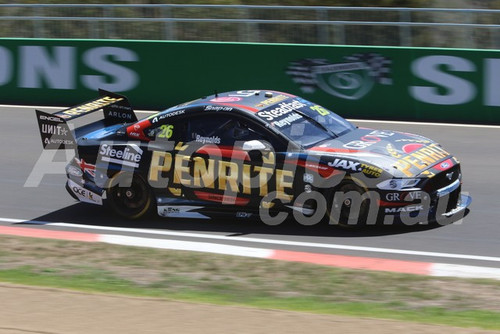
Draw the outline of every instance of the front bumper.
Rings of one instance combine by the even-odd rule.
[[[450,211],[449,211],[440,215],[444,216],[442,217],[451,217],[459,214],[464,212],[470,205],[472,202],[472,198],[464,193],[460,193],[460,198],[456,207]]]
[[[434,205],[428,206],[422,205],[420,210],[410,211],[412,212],[403,211],[393,215],[392,214],[388,220],[386,212],[383,224],[389,224],[393,223],[406,225],[410,225],[421,224],[419,225],[432,224],[447,225],[460,220],[465,217],[467,208],[469,207],[472,201],[471,197],[464,193],[459,193],[455,206],[451,208],[447,205]]]

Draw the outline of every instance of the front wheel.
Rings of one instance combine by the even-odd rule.
[[[377,220],[377,207],[372,207],[377,205],[376,201],[372,201],[367,190],[363,187],[354,182],[354,180],[347,180],[342,182],[338,188],[329,196],[329,206],[327,212],[327,216],[329,224],[336,225],[343,227],[351,227],[375,224]]]
[[[128,219],[137,219],[151,213],[151,212],[155,206],[155,200],[152,190],[142,177],[136,174],[124,173],[120,173],[111,179],[111,185],[108,189],[107,196],[107,200],[111,209],[117,214]]]

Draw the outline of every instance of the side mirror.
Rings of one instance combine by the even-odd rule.
[[[252,141],[247,141],[243,143],[242,148],[244,151],[248,152],[248,155],[252,161],[264,161],[266,156],[267,157],[269,154],[273,154],[274,150],[272,148],[267,142],[263,142],[259,140],[250,140]]]
[[[268,146],[266,145],[262,142],[258,140],[250,140],[252,141],[247,141],[243,143],[242,149],[249,152],[257,150],[258,151],[262,151],[268,149]]]

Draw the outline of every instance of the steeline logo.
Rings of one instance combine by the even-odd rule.
[[[142,157],[143,150],[134,144],[130,144],[127,146],[118,148],[114,148],[110,145],[106,144],[101,144],[99,151],[99,156],[101,160],[107,162],[137,168]]]
[[[343,62],[339,63],[331,63],[326,59],[304,59],[297,61],[291,62],[287,68],[286,73],[291,76],[293,81],[299,84],[301,89],[305,93],[313,93],[319,88],[329,94],[343,99],[358,100],[370,92],[376,83],[384,85],[392,85],[392,79],[390,75],[390,70],[391,60],[379,54],[373,53],[367,53],[365,54],[354,54],[350,56],[345,56]]]

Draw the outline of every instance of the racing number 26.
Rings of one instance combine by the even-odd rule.
[[[326,109],[318,105],[316,105],[309,108],[311,109],[318,112],[321,116],[325,116],[331,113]]]
[[[171,138],[173,134],[173,130],[174,126],[172,125],[161,125],[160,130],[160,131],[157,136],[159,138],[164,138],[169,139]]]

